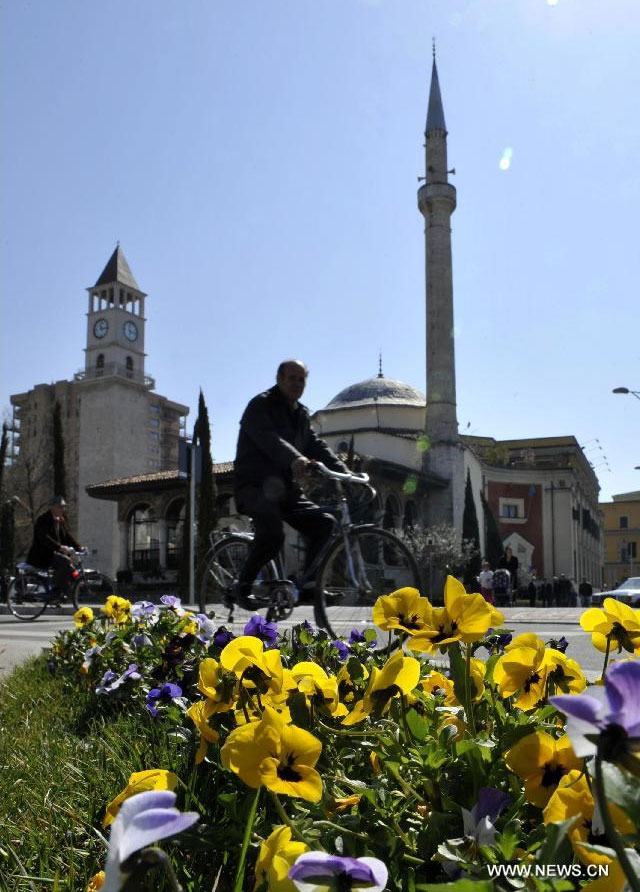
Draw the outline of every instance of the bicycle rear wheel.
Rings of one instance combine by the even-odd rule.
[[[320,566],[316,577],[315,618],[318,626],[325,629],[333,637],[348,636],[353,627],[363,631],[367,628],[375,628],[372,621],[372,607],[378,597],[404,587],[420,588],[420,574],[415,559],[405,544],[395,535],[385,530],[366,526],[354,528],[349,534],[349,548],[348,553],[343,541],[338,541],[325,557]]]
[[[19,575],[11,582],[7,592],[7,602],[10,612],[17,618],[21,620],[33,620],[40,616],[46,608],[48,601],[48,587],[44,579],[34,573],[27,572]]]
[[[247,610],[234,603],[233,608],[226,603],[247,557],[251,540],[241,536],[228,536],[218,543],[205,567],[201,583],[201,595],[206,605],[213,608],[215,620],[237,634],[241,634],[246,624],[255,613],[259,613],[268,620],[272,609],[271,600],[271,592],[267,583],[277,578],[277,569],[273,560],[263,567],[253,587],[254,594],[258,597],[262,595],[265,600],[264,606],[254,610]]]
[[[84,606],[102,606],[110,595],[115,594],[115,586],[113,580],[105,574],[95,571],[87,571],[82,574],[73,587],[71,595],[74,606],[76,610]]]

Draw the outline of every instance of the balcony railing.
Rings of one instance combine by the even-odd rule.
[[[117,377],[126,379],[145,386],[146,390],[155,390],[155,380],[151,377],[145,375],[139,371],[128,368],[124,365],[116,363],[106,363],[101,367],[95,367],[88,369],[78,371],[74,376],[74,381],[79,381],[90,380],[100,378]]]

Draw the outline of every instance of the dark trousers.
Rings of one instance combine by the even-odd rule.
[[[69,557],[59,552],[55,552],[52,558],[52,566],[54,581],[54,585],[63,590],[71,582],[74,567]]]
[[[280,495],[268,498],[261,487],[246,486],[236,492],[236,503],[239,511],[254,519],[255,536],[245,563],[237,580],[241,584],[251,584],[266,563],[277,556],[284,542],[284,526],[285,522],[303,535],[307,544],[305,570],[309,567],[331,533],[335,520],[307,498],[296,488],[286,488]]]

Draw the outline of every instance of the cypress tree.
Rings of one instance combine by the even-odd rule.
[[[0,493],[2,489],[2,483],[6,458],[8,447],[8,426],[6,422],[3,422],[2,429],[2,434],[0,440]]]
[[[216,504],[217,490],[213,472],[213,464],[211,452],[211,438],[208,412],[202,390],[199,391],[198,414],[194,429],[193,441],[201,447],[201,459],[202,467],[200,484],[196,492],[196,511],[198,526],[198,539],[196,547],[196,567],[202,570],[204,563],[204,558],[210,548],[209,534],[215,527],[217,516]],[[199,580],[199,571],[196,576]]]
[[[469,469],[468,469],[466,479],[462,534],[463,539],[473,543],[474,553],[465,566],[464,575],[465,585],[473,586],[480,571],[481,565],[480,545],[479,528]]]
[[[481,498],[484,512],[485,524],[486,559],[489,561],[492,569],[496,568],[504,550],[503,546],[502,537],[495,516],[483,494],[481,494]]]
[[[64,440],[62,430],[61,409],[59,401],[55,401],[53,416],[53,492],[57,495],[66,497],[65,449],[64,448]]]

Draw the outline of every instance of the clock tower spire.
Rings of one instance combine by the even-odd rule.
[[[87,342],[85,361],[85,378],[90,379],[115,376],[145,385],[144,352],[145,300],[147,296],[139,287],[130,269],[119,242],[95,284],[88,289]]]

